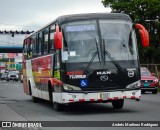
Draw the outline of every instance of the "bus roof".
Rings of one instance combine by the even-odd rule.
[[[88,13],[84,14],[78,14],[64,15],[59,17],[45,26],[38,30],[39,31],[33,32],[34,33],[28,35],[25,39],[29,37],[35,33],[40,31],[56,22],[59,24],[62,24],[67,22],[79,20],[92,19],[121,19],[125,20],[129,21],[127,20],[131,21],[131,19],[128,15],[121,13]]]
[[[74,20],[78,20],[93,19],[118,19],[129,20],[131,21],[130,17],[128,15],[121,13],[91,13],[87,14],[81,14],[67,15],[61,16],[57,18],[57,22],[60,24],[67,22],[74,21]]]

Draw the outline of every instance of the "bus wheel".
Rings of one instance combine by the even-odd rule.
[[[36,103],[38,102],[38,98],[37,98],[33,96],[31,97],[33,102]]]
[[[112,105],[114,109],[122,109],[124,104],[124,99],[120,99],[118,100],[112,101]]]
[[[59,103],[55,102],[53,103],[54,107],[54,110],[58,111],[62,111],[63,105]]]
[[[28,83],[29,87],[29,95],[31,95],[31,98],[34,103],[38,102],[38,98],[33,96],[32,95],[31,85],[29,81]]]
[[[52,93],[52,86],[50,82],[48,83],[48,87],[49,99],[52,103],[53,101],[52,96],[53,98]]]

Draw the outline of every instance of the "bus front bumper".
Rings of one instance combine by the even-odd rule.
[[[123,99],[129,99],[138,100],[136,101],[140,100],[141,96],[141,90],[132,90],[130,91],[123,91],[107,92],[103,92],[87,93],[65,93],[67,92],[58,93],[54,92],[53,95],[53,101],[59,103],[64,104],[80,102],[110,102],[114,100]]]

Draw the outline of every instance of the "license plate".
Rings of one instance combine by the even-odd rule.
[[[100,94],[100,98],[101,98],[105,100],[106,98],[106,101],[109,97],[110,99],[110,94],[108,93],[102,93]]]
[[[149,84],[148,83],[144,83],[144,87],[149,87]]]

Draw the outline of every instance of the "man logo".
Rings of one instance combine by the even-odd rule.
[[[107,81],[108,80],[108,76],[104,75],[102,75],[101,77],[100,75],[100,80],[103,81]]]
[[[131,77],[135,76],[134,75],[134,71],[130,70],[128,72],[128,76]]]
[[[111,71],[100,71],[96,73],[98,74],[96,75],[102,75],[111,74]]]

